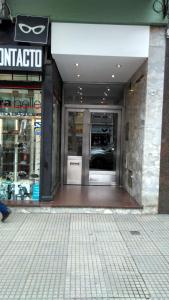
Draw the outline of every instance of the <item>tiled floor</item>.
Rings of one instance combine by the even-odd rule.
[[[124,188],[115,186],[96,186],[66,185],[61,186],[56,194],[55,199],[52,203],[52,206],[57,207],[85,207],[118,208],[140,208],[140,205],[136,202],[134,198],[130,196]]]
[[[24,200],[26,201],[15,201],[7,200],[7,204],[12,207],[56,207],[54,208],[61,207],[77,207],[81,208],[85,207],[92,208],[117,208],[140,209],[141,207],[135,200],[135,199],[128,194],[126,190],[121,187],[109,186],[92,186],[70,185],[64,185],[60,186],[53,201],[46,202],[30,201]]]
[[[0,223],[0,299],[49,300],[111,300],[123,300],[127,299],[138,300],[148,299],[157,300],[169,299],[169,215],[110,214],[98,213],[75,213],[69,209],[68,213],[13,213],[5,223]]]

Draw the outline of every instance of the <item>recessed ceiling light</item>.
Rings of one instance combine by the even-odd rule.
[[[82,90],[82,87],[79,87],[80,90]]]
[[[81,101],[83,98],[84,97],[80,97]]]
[[[121,68],[121,64],[117,64],[116,66],[117,68]]]
[[[115,78],[115,75],[114,74],[110,75],[113,77],[111,78]]]
[[[78,79],[80,76],[80,74],[77,74]]]
[[[101,105],[102,104],[105,102],[101,101]]]
[[[80,65],[77,63],[75,63],[75,66],[78,67]]]
[[[110,88],[107,88],[107,91],[110,91]]]
[[[134,89],[132,85],[132,82],[130,82],[129,87],[129,92],[132,93],[134,92]]]

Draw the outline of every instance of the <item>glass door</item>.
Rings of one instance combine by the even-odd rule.
[[[65,180],[64,180],[66,184],[82,184],[82,160],[84,133],[83,135],[84,112],[82,111],[77,111],[79,110],[73,111],[69,110],[67,111],[66,120],[66,136],[65,151],[66,149],[65,156],[65,169],[66,167],[65,174]]]
[[[87,108],[82,109],[66,109],[65,136],[65,143],[64,148],[65,152],[64,157],[64,184],[97,185],[112,185],[119,184],[120,156],[120,120],[121,118],[120,111],[104,110],[106,111],[95,110],[91,110]]]
[[[90,150],[89,155],[90,153],[89,160],[89,184],[94,185],[110,185],[117,184],[118,180],[119,166],[119,141],[120,143],[119,136],[118,125],[119,113],[115,112],[100,112],[94,111],[96,112],[91,112],[90,117]]]

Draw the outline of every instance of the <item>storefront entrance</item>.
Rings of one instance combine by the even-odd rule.
[[[118,185],[120,182],[120,157],[121,135],[120,131],[121,119],[121,110],[110,107],[106,109],[94,108],[87,107],[85,108],[65,108],[64,115],[65,113],[64,134],[64,161],[63,180],[64,184],[95,185]]]

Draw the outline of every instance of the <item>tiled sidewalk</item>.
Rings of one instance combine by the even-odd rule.
[[[13,213],[6,222],[0,224],[0,299],[51,300],[58,299],[76,300],[127,299],[149,299],[156,300],[169,299],[169,216],[163,215],[102,214],[96,213],[85,214],[70,213],[33,213],[27,214]]]

